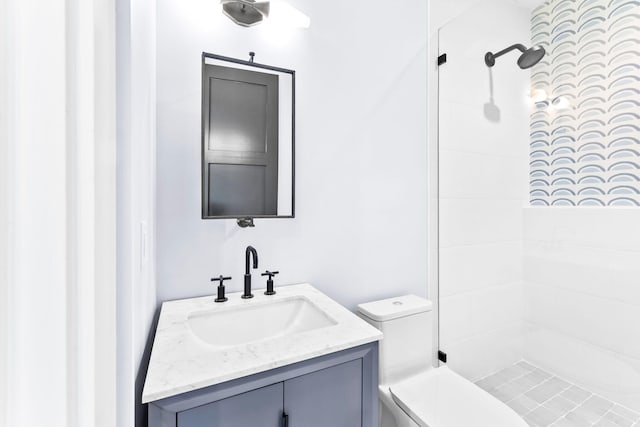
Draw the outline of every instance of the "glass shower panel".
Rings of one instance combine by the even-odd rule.
[[[439,31],[439,53],[447,53],[447,62],[439,68],[439,256],[440,349],[447,353],[448,366],[473,381],[522,359],[524,334],[522,250],[523,246],[523,207],[527,204],[529,109],[528,102],[529,72],[517,66],[518,53],[513,52],[497,58],[495,66],[489,68],[483,60],[487,51],[497,52],[516,43],[530,46],[529,10],[516,6],[508,1],[486,1],[468,10]]]

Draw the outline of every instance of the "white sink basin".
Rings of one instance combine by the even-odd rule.
[[[241,292],[228,294],[229,301],[215,304],[213,296],[163,302],[146,377],[142,399],[146,403],[299,362],[382,339],[382,333],[309,284],[279,286],[276,295],[268,296],[256,289],[254,299],[241,299]]]
[[[192,333],[201,340],[212,346],[219,347],[231,347],[240,345],[313,330],[338,324],[315,305],[304,297],[298,296],[244,307],[236,306],[220,310],[210,310],[194,312],[188,315],[187,323]]]

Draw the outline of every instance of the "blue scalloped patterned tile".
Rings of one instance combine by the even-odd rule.
[[[534,10],[531,19],[532,43],[544,46],[548,53],[531,71],[531,89],[543,89],[549,95],[547,100],[538,102],[533,106],[530,118],[530,204],[536,206],[640,206],[640,0],[551,0]]]

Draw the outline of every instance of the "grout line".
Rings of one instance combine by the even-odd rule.
[[[635,308],[639,308],[640,304],[635,302],[628,302],[616,297],[602,295],[594,292],[590,292],[579,289],[561,285],[558,285],[523,279],[522,282],[524,286],[534,287],[538,286],[541,287],[557,289],[567,292],[573,293],[597,299],[603,299],[608,302],[630,307]],[[630,358],[636,358],[632,355],[628,355],[603,347],[602,347],[610,352],[623,355]],[[601,347],[602,346],[585,341],[590,344],[597,347]]]
[[[528,163],[529,157],[529,153],[517,154],[501,154],[504,153],[500,150],[500,146],[493,147],[499,149],[494,152],[478,151],[473,150],[472,146],[470,150],[464,147],[456,146],[450,146],[440,148],[442,152],[449,152],[454,154],[475,155],[483,157],[491,157],[500,160],[520,160]]]
[[[475,381],[473,382],[476,383],[482,380],[500,372],[504,371],[504,370],[516,365],[521,362],[525,362],[533,366],[535,365],[533,365],[523,359],[519,359],[518,361],[511,365],[506,368],[504,368],[494,371],[482,377]],[[519,378],[525,375],[527,374],[525,374],[515,378]],[[534,371],[530,371],[526,373],[530,373]]]
[[[640,252],[640,248],[635,247],[629,248],[612,247],[608,246],[592,244],[568,243],[568,239],[553,239],[555,238],[539,239],[529,238],[525,235],[523,239],[525,243],[530,243],[536,245],[562,245],[566,249],[587,249],[605,252],[614,252],[630,253],[627,255],[634,255]]]
[[[524,242],[522,238],[504,238],[506,239],[486,240],[480,241],[473,243],[449,244],[444,244],[439,247],[441,250],[445,249],[468,248],[482,246],[496,246],[501,245],[506,243],[511,244],[522,244],[524,248]]]
[[[454,293],[442,296],[443,299],[453,297],[466,296],[470,296],[470,294],[478,294],[485,293],[492,290],[498,290],[499,288],[503,288],[513,286],[513,287],[517,286],[524,287],[524,282],[517,280],[512,281],[500,282],[496,284],[492,284],[482,288],[476,289],[472,289],[463,291],[459,291]],[[505,329],[503,328],[498,328],[495,330],[501,329]]]
[[[491,246],[507,246],[507,244],[510,246],[519,245],[523,245],[523,239],[501,239],[503,240],[488,241],[450,245],[444,245],[440,246],[441,250],[447,249],[470,248],[475,248]]]
[[[611,401],[614,405],[603,414],[602,419],[604,419],[604,418],[607,414],[612,413],[617,416],[623,419],[632,423],[631,425],[634,426],[635,424],[638,420],[633,420],[626,417],[614,411],[615,406],[617,405],[626,408],[624,409],[629,409],[625,407],[614,402]],[[630,409],[628,410],[635,413],[635,411],[631,411]]]
[[[539,404],[538,405],[522,416],[529,414],[545,404],[557,396],[560,396],[561,393],[569,389],[573,384],[568,382],[557,376],[546,371],[542,370],[544,372],[553,376],[547,379],[527,391],[529,391],[549,381],[554,378],[557,378],[568,383],[570,385],[568,387],[564,388],[541,403],[535,402]],[[552,422],[555,423],[560,419],[565,416],[561,415]],[[549,409],[546,406],[545,409]],[[526,393],[521,393],[524,394]],[[571,402],[574,403],[576,402]]]
[[[454,197],[448,196],[444,196],[438,200],[464,200],[485,201],[522,201],[526,199],[519,196],[501,197],[485,196],[478,195],[478,196]]]

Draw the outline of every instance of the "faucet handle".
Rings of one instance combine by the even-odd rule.
[[[279,274],[279,271],[269,272],[271,271],[266,270],[265,272],[260,275],[263,276],[269,276],[269,280],[271,280],[273,276]]]
[[[273,295],[276,293],[274,290],[273,276],[274,276],[280,273],[277,271],[272,272],[268,270],[261,274],[261,276],[268,276],[267,285],[267,290],[263,293],[266,295]]]
[[[217,290],[217,297],[214,302],[224,302],[228,300],[229,299],[225,297],[225,290],[224,281],[226,280],[230,280],[233,278],[231,277],[225,277],[222,275],[218,276],[220,277],[215,278],[211,278],[212,283],[216,281],[220,282],[220,283]]]

